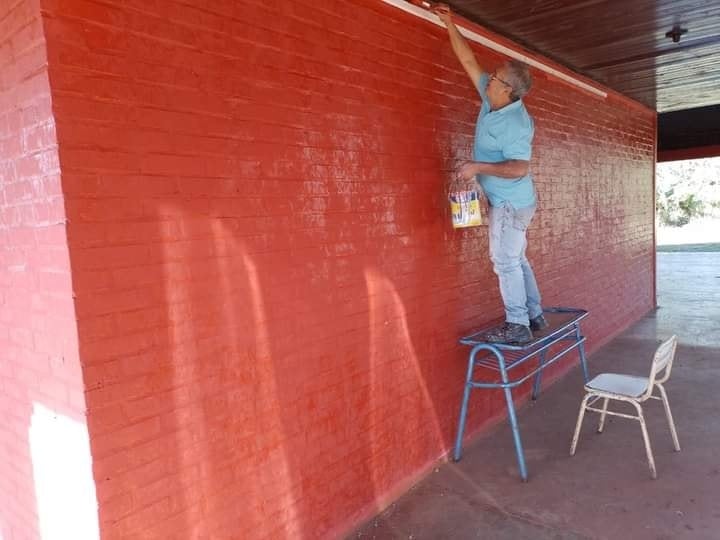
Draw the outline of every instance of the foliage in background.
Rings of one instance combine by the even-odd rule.
[[[663,163],[657,164],[656,191],[656,208],[659,220],[660,226],[680,227],[690,222],[693,218],[707,216],[720,217],[720,157],[711,159],[691,160]]]

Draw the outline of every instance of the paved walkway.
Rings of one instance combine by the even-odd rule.
[[[567,452],[582,393],[581,373],[577,368],[520,411],[519,416],[531,479],[528,484],[519,483],[509,427],[504,423],[465,448],[462,462],[444,464],[379,516],[350,537],[366,539],[470,539],[513,540],[580,539],[645,540],[720,539],[720,285],[720,253],[658,253],[658,308],[590,358],[591,376],[602,370],[645,374],[658,340],[676,333],[680,341],[677,359],[667,388],[683,451],[674,453],[671,440],[660,402],[646,404],[648,426],[658,471],[658,480],[650,479],[638,423],[610,416],[603,435],[594,433],[596,414],[587,418],[576,456],[571,458]]]

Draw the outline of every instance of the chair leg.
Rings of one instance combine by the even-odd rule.
[[[586,405],[592,394],[586,394],[581,403],[575,430],[571,445],[570,454],[572,457],[575,453],[585,412]]]
[[[649,438],[643,413],[642,408],[640,404],[636,402],[631,403],[636,407],[638,414],[638,419],[640,423],[642,433],[647,455],[648,462],[651,473],[652,478],[656,480],[657,476],[656,469],[653,455]]]
[[[656,385],[659,389],[661,394],[663,403],[665,410],[672,437],[675,451],[679,451],[681,450],[674,422],[670,408],[668,399],[667,394],[662,384],[656,382]]]
[[[602,434],[604,426],[607,413],[606,413],[608,405],[609,399],[610,398],[604,398],[603,405],[603,411],[600,417],[599,424],[597,432]]]

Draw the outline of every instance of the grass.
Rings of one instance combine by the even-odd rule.
[[[659,245],[656,248],[657,252],[720,252],[720,243],[699,243],[695,244]]]

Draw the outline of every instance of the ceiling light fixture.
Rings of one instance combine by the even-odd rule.
[[[688,30],[683,28],[679,25],[674,25],[672,29],[665,34],[665,38],[671,38],[674,43],[678,43],[680,40],[682,35],[687,34]]]

